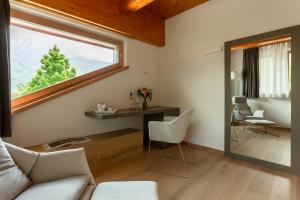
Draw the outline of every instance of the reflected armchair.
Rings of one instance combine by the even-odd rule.
[[[247,102],[247,98],[244,96],[234,96],[232,97],[233,109],[234,107],[233,112],[234,121],[254,120],[263,120],[264,118],[264,110],[255,110],[253,113]]]

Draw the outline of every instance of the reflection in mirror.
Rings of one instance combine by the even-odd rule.
[[[231,96],[232,100],[231,141],[231,152],[234,153],[259,159],[287,166],[291,166],[291,101],[290,97],[291,85],[291,37],[286,36],[276,38],[261,42],[255,42],[243,45],[237,46],[231,48]]]

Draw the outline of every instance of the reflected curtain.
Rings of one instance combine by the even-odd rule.
[[[259,96],[259,49],[257,48],[252,48],[248,49],[243,50],[243,95],[247,97],[248,98],[258,98]]]
[[[10,43],[10,36],[9,38],[10,32],[10,6],[8,0],[0,0],[0,137],[11,137],[11,111],[10,88]]]
[[[265,46],[259,48],[259,60],[260,82],[260,97],[273,97],[279,98],[284,97],[288,98],[290,93],[289,76],[289,42],[282,42],[284,43],[279,43],[271,45]]]

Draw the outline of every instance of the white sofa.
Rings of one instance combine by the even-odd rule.
[[[0,200],[12,200],[10,199],[22,200],[86,200],[90,199],[95,200],[110,200],[114,199],[123,200],[158,200],[157,191],[155,182],[148,181],[118,182],[110,182],[102,183],[97,186],[96,185],[86,160],[84,149],[76,149],[45,153],[39,153],[27,150],[1,141],[0,138]]]

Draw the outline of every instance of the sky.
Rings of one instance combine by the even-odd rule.
[[[97,60],[110,63],[114,61],[112,60],[113,56],[113,50],[108,49],[97,46],[76,41],[56,36],[51,35],[44,33],[34,31],[20,27],[15,26],[11,26],[11,36],[13,40],[21,42],[27,42],[31,45],[27,47],[31,52],[31,50],[38,51],[36,50],[47,52],[47,50],[55,45],[57,45],[67,57],[75,57],[79,56],[84,58],[89,59]]]

